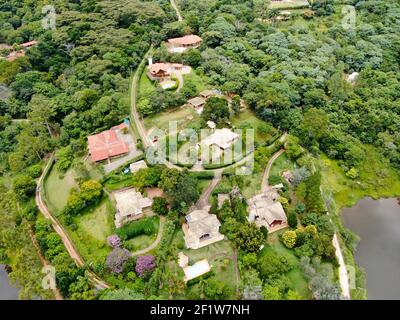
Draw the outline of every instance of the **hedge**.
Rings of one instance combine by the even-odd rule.
[[[124,240],[128,240],[137,236],[142,235],[151,235],[155,232],[155,228],[154,223],[152,218],[146,218],[141,220],[128,223],[121,227],[116,230],[116,233],[120,238]]]

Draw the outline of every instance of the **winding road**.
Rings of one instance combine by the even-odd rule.
[[[69,236],[55,216],[50,211],[43,200],[41,193],[43,182],[54,160],[54,155],[51,156],[42,174],[38,180],[37,184],[35,200],[37,205],[39,209],[46,218],[51,221],[52,226],[55,232],[60,236],[67,251],[70,256],[75,263],[79,267],[84,267],[85,263],[83,259],[78,252]],[[99,289],[103,289],[110,288],[110,286],[98,277],[96,274],[89,270],[86,270],[87,275],[94,285]]]

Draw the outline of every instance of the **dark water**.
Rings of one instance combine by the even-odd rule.
[[[400,206],[397,199],[386,199],[374,200],[370,198],[365,198],[352,207],[344,209],[342,213],[342,218],[345,226],[361,237],[361,240],[358,246],[355,256],[358,265],[366,269],[367,283],[368,299],[400,299]]]
[[[9,278],[6,270],[4,265],[0,265],[0,300],[13,300],[18,299],[18,292],[19,290],[10,284]]]

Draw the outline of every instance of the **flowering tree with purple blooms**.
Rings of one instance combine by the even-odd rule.
[[[114,248],[112,252],[107,256],[106,263],[107,267],[114,273],[121,273],[123,270],[123,266],[124,264],[131,256],[130,252],[126,249],[120,248]]]
[[[114,235],[116,234],[109,236],[107,239],[108,242],[111,247],[115,249],[116,248],[120,248],[122,244],[122,242],[118,235]]]
[[[151,271],[156,267],[155,258],[155,257],[151,255],[146,255],[148,256],[142,256],[138,257],[136,264],[135,270],[139,277],[144,277],[147,273]]]

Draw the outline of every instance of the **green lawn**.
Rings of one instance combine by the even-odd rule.
[[[283,172],[287,170],[291,170],[293,173],[294,167],[294,162],[289,159],[286,154],[287,153],[284,153],[278,157],[273,164],[271,169],[270,176],[277,176],[281,177]]]
[[[367,196],[374,198],[400,196],[400,178],[398,173],[395,169],[391,168],[387,160],[383,158],[373,147],[366,146],[367,150],[364,160],[357,168],[359,171],[359,177],[353,180],[348,178],[340,167],[337,161],[331,160],[325,156],[321,156],[321,166],[323,178],[322,184],[325,190],[332,190],[335,201],[339,208],[353,205],[359,200]]]
[[[248,127],[254,129],[255,137],[254,136],[255,142],[261,143],[259,144],[264,143],[274,135],[275,129],[271,126],[272,131],[264,134],[259,132],[258,128],[267,124],[266,122],[258,118],[253,111],[249,109],[245,109],[231,119],[232,125],[237,128],[239,128],[242,126]]]
[[[309,5],[309,2],[306,0],[292,0],[289,2],[285,1],[279,2],[275,2],[270,4],[269,7],[271,9],[288,9],[299,8],[304,7]]]
[[[195,122],[200,121],[200,117],[192,107],[186,107],[182,108],[180,107],[175,109],[162,112],[158,114],[145,118],[144,122],[147,131],[152,128],[157,128],[163,130],[168,130],[170,121],[177,121],[178,130],[181,130],[185,128],[190,124],[197,123]]]
[[[248,199],[254,196],[261,191],[262,177],[262,173],[253,173],[255,174],[247,175],[243,176],[243,180],[244,186],[242,189],[243,196]]]
[[[150,96],[152,92],[154,92],[156,88],[156,86],[148,77],[146,73],[146,69],[145,68],[145,72],[143,72],[140,78],[139,83],[139,98],[146,97]]]
[[[132,247],[130,250],[132,252],[140,250],[145,248],[149,246],[156,240],[159,229],[160,224],[160,220],[159,216],[155,216],[150,218],[152,220],[154,227],[154,233],[151,235],[141,235],[136,237],[129,240],[128,241]]]
[[[78,185],[75,180],[74,175],[73,169],[69,169],[66,173],[62,173],[57,170],[53,167],[46,180],[44,184],[44,189],[46,197],[49,207],[57,212],[59,212],[64,208],[67,203],[68,197],[71,189],[75,187],[77,189]]]
[[[76,227],[76,231],[71,226],[67,227],[68,232],[82,257],[89,263],[96,261],[103,261],[107,255],[111,250],[107,243],[107,237],[113,233],[114,227],[114,209],[109,199],[106,195],[103,200],[95,207],[90,208],[78,216],[74,218],[73,223]]]
[[[196,84],[196,89],[198,93],[206,89],[207,88],[206,83],[207,82],[205,77],[202,77],[199,75],[193,70],[192,71],[190,74],[184,75],[183,74],[184,83],[189,82],[189,81]]]
[[[311,293],[308,288],[308,284],[301,271],[299,265],[299,259],[294,255],[292,251],[284,246],[279,240],[278,236],[287,230],[282,230],[271,234],[268,237],[268,243],[269,245],[264,248],[262,253],[266,253],[270,250],[273,250],[279,254],[284,256],[294,267],[291,271],[286,274],[291,282],[291,286],[293,290],[297,292],[305,299],[311,299]]]

